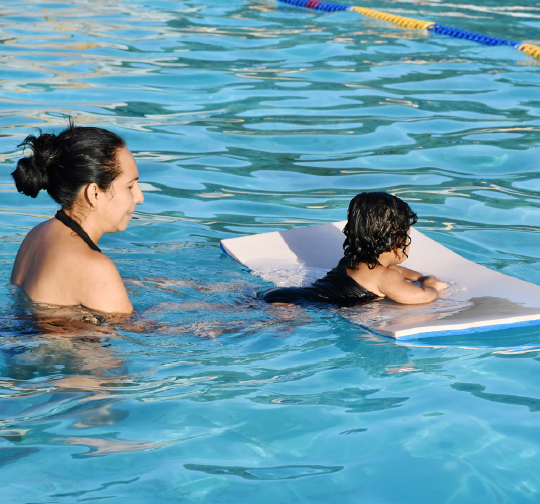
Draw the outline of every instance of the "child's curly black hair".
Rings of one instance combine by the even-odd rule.
[[[396,197],[387,193],[379,192],[357,194],[351,201],[348,210],[348,221],[343,231],[346,237],[343,246],[345,255],[348,259],[348,268],[357,269],[359,263],[366,263],[371,270],[378,264],[378,258],[382,253],[392,251],[405,250],[411,241],[408,235],[409,228],[417,222],[417,216],[411,209],[407,203]]]

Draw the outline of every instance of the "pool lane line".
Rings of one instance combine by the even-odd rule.
[[[303,7],[327,12],[350,11],[359,13],[369,17],[395,24],[403,28],[425,30],[435,33],[445,35],[456,38],[469,40],[483,45],[492,46],[498,46],[505,45],[510,46],[534,58],[540,59],[540,47],[535,45],[488,36],[460,29],[445,26],[429,21],[424,21],[392,14],[356,6],[347,6],[324,1],[312,0],[277,0],[280,2],[299,7]]]

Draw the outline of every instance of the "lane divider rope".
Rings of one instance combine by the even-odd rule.
[[[435,33],[461,39],[465,39],[489,46],[497,46],[506,45],[511,46],[534,58],[540,59],[540,47],[530,44],[502,39],[455,28],[440,25],[434,22],[419,20],[356,6],[348,6],[317,0],[277,0],[293,6],[302,7],[328,12],[347,11],[357,12],[366,16],[395,24],[403,28],[425,30]]]

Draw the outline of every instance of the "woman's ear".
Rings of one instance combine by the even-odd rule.
[[[85,199],[91,210],[96,210],[101,195],[101,191],[96,183],[91,183],[86,186],[84,191],[84,195]]]

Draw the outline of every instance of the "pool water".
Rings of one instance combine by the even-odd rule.
[[[330,309],[265,306],[253,297],[258,289],[271,286],[219,251],[220,239],[344,219],[350,197],[365,190],[386,190],[406,199],[421,218],[416,228],[462,255],[495,270],[540,284],[540,140],[539,62],[509,47],[486,47],[470,42],[401,29],[351,12],[329,14],[275,4],[274,0],[31,0],[0,0],[0,478],[2,503],[271,503],[536,503],[540,501],[540,328],[533,327],[400,343],[372,335]],[[99,246],[118,264],[138,313],[128,325],[92,324],[91,316],[75,317],[33,306],[8,282],[15,254],[28,229],[54,214],[58,206],[44,193],[34,200],[17,193],[10,176],[20,155],[15,146],[35,128],[59,131],[68,115],[80,125],[105,126],[123,135],[138,161],[146,200],[125,232],[104,236]],[[369,7],[504,38],[539,44],[540,1],[485,0],[463,3],[370,0]]]

